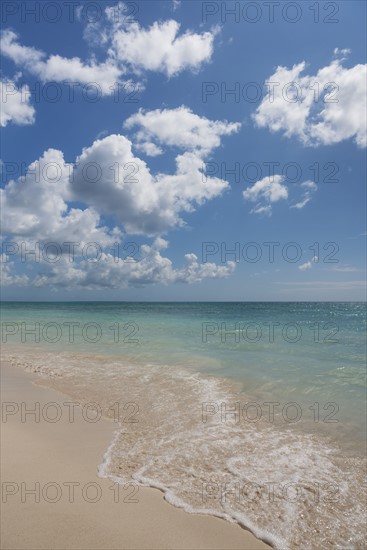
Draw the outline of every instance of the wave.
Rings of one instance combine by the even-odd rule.
[[[159,488],[168,502],[189,512],[213,515],[239,524],[278,550],[295,549],[357,549],[365,547],[365,459],[361,456],[345,456],[337,444],[320,434],[297,430],[290,424],[270,423],[261,418],[255,423],[237,416],[237,402],[251,402],[253,398],[238,391],[238,387],[226,379],[201,376],[193,370],[169,365],[143,364],[106,356],[64,353],[49,353],[23,349],[5,356],[12,363],[39,374],[43,383],[58,389],[81,401],[99,403],[106,417],[115,418],[117,409],[119,425],[98,469],[98,475],[123,484],[132,480],[139,485]]]

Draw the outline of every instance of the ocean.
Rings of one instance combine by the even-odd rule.
[[[366,543],[365,509],[366,469],[366,307],[364,303],[252,302],[209,303],[57,302],[3,302],[1,306],[2,358],[40,375],[39,383],[58,388],[80,403],[91,403],[116,422],[116,433],[99,467],[99,474],[121,483],[129,481],[161,489],[169,502],[190,512],[214,515],[240,524],[278,549],[364,548]]]

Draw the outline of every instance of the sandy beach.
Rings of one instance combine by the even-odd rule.
[[[116,424],[103,418],[96,422],[86,422],[81,415],[75,414],[74,421],[70,422],[70,415],[63,414],[57,422],[51,422],[57,407],[48,406],[46,420],[42,414],[45,404],[57,403],[64,412],[66,402],[73,401],[62,393],[35,384],[37,376],[3,363],[1,367],[2,417],[1,444],[2,509],[1,520],[1,549],[105,549],[244,549],[255,550],[270,547],[239,526],[213,517],[189,514],[167,503],[160,491],[136,486],[124,487],[115,485],[109,480],[98,477],[98,467],[113,436]],[[33,414],[21,415],[22,405],[30,409],[39,406],[41,413],[39,420]]]

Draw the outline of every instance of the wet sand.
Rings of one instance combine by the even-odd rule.
[[[60,392],[34,384],[38,376],[3,363],[1,367],[2,420],[1,427],[1,467],[2,489],[1,550],[20,549],[34,550],[43,549],[169,549],[219,549],[242,549],[255,550],[270,547],[237,525],[212,517],[187,513],[170,505],[164,500],[162,492],[151,488],[116,486],[110,480],[99,478],[96,472],[116,428],[113,422],[103,418],[96,422],[88,422],[79,414],[75,414],[74,422],[70,422],[70,415],[65,413],[65,403],[74,400]],[[38,402],[41,412],[45,404],[57,403],[63,414],[57,422],[51,422],[57,409],[51,406],[47,407],[48,417],[37,419],[31,414],[21,415],[22,401],[29,410]]]

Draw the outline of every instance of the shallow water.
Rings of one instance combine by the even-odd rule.
[[[122,481],[131,480],[162,489],[168,501],[189,511],[205,511],[244,525],[277,548],[365,548],[365,460],[364,456],[365,388],[365,306],[361,304],[274,304],[98,304],[7,304],[2,305],[3,332],[15,331],[3,345],[3,355],[19,365],[41,373],[43,383],[56,387],[80,401],[98,403],[105,414],[119,421],[117,434],[108,451],[100,473]],[[39,343],[22,328],[35,328],[37,321],[41,326]],[[74,342],[70,342],[67,323],[76,322]],[[100,339],[90,342],[98,333],[96,325],[83,332],[88,322],[100,326]],[[120,336],[117,341],[115,322],[120,325]],[[41,328],[52,322],[44,334]],[[45,341],[60,336],[54,343]]]

